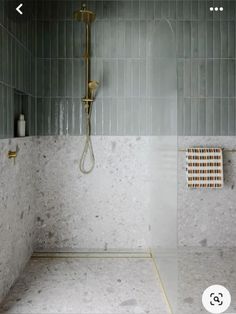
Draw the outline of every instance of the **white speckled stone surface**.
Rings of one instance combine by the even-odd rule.
[[[215,284],[223,285],[230,291],[232,300],[230,308],[224,313],[236,313],[236,249],[225,249],[221,250],[213,249],[207,249],[202,251],[192,250],[180,250],[178,253],[178,307],[176,313],[179,314],[195,314],[206,313],[206,312],[201,303],[202,292],[208,287]]]
[[[0,299],[4,296],[22,268],[32,251],[32,241],[34,225],[36,230],[34,239],[36,250],[87,250],[147,250],[151,245],[151,219],[150,210],[155,211],[155,216],[160,209],[156,204],[156,198],[152,195],[158,190],[150,188],[157,184],[154,177],[158,175],[156,156],[159,143],[155,137],[93,137],[94,150],[96,159],[96,166],[93,172],[87,176],[80,173],[79,168],[79,160],[84,142],[84,137],[76,137],[58,136],[4,140],[0,141],[2,156],[0,160],[1,172],[1,205],[2,219],[0,227],[1,237],[0,274],[1,278],[0,291]],[[15,164],[6,158],[9,149],[15,150],[17,144],[19,148],[19,153]]]
[[[0,227],[0,302],[19,274],[31,254],[33,238],[34,237],[36,250],[138,250],[145,250],[150,247],[161,246],[160,239],[168,239],[164,246],[175,245],[175,204],[172,191],[170,200],[173,207],[165,220],[167,213],[164,204],[170,204],[166,200],[170,195],[162,193],[163,201],[158,202],[159,191],[157,177],[162,169],[162,174],[175,174],[175,167],[171,168],[175,160],[175,156],[167,145],[162,146],[155,137],[93,137],[96,165],[93,173],[88,176],[82,175],[79,170],[79,159],[83,144],[84,137],[59,137],[44,137],[7,140],[0,140],[1,156],[0,163],[0,212],[1,216]],[[236,153],[224,151],[225,187],[221,190],[190,190],[186,188],[185,165],[185,152],[178,152],[178,245],[192,247],[235,247],[236,239],[236,230],[235,226],[236,214],[235,178],[236,174]],[[179,148],[185,148],[191,146],[220,146],[226,149],[236,149],[236,137],[179,137]],[[14,150],[18,144],[19,151],[15,166],[6,156],[9,149]],[[157,156],[161,145],[164,149],[158,160]],[[234,259],[229,253],[225,259]],[[204,269],[205,261],[203,257],[201,264]],[[163,168],[158,164],[161,159],[163,163]],[[34,226],[36,226],[36,232],[34,236]],[[167,179],[164,184],[170,184]],[[151,228],[158,228],[157,232]],[[185,299],[190,300],[188,295]]]
[[[149,137],[92,137],[96,161],[96,166],[92,173],[88,175],[82,174],[79,169],[79,160],[84,142],[84,137],[71,137],[61,136],[59,137],[41,137],[37,139],[38,156],[36,168],[37,174],[37,207],[36,250],[69,249],[85,250],[92,249],[108,250],[115,249],[147,249],[150,245],[149,207],[150,201],[150,156],[151,146]]]
[[[88,176],[82,175],[79,170],[79,159],[83,144],[83,137],[41,137],[37,139],[38,158],[37,167],[37,204],[38,212],[36,249],[99,249],[103,250],[116,249],[144,249],[150,246],[150,229],[153,224],[152,238],[156,239],[152,246],[158,245],[163,247],[170,246],[174,247],[176,234],[175,230],[176,218],[174,189],[168,181],[170,188],[169,193],[160,192],[164,197],[161,203],[158,196],[163,184],[158,187],[158,176],[163,168],[162,183],[165,182],[164,172],[171,173],[175,182],[175,170],[165,165],[175,165],[174,154],[167,151],[168,158],[162,160],[163,167],[156,165],[166,153],[157,154],[157,149],[163,146],[156,137],[93,137],[94,148],[96,159],[96,167],[93,173]],[[236,153],[224,152],[225,187],[221,190],[191,190],[186,187],[185,160],[185,152],[178,153],[178,246],[235,246],[236,240],[236,231],[234,224],[236,213],[236,197],[234,192],[236,171]],[[226,149],[236,148],[236,142],[235,137],[179,137],[178,141],[179,149],[197,145],[206,146],[220,146]],[[166,215],[166,208],[171,208],[170,212]],[[170,228],[165,227],[168,221]]]
[[[183,248],[183,247],[176,250],[159,250],[157,257],[157,261],[161,277],[163,283],[173,310],[173,314],[202,314],[206,312],[202,305],[201,298],[205,289],[212,285],[218,284],[226,287],[230,291],[232,300],[230,308],[225,313],[231,314],[236,313],[236,248],[230,248],[219,249],[213,248]]]
[[[34,176],[33,165],[35,158],[35,154],[34,145],[31,138],[26,138],[22,139],[0,140],[0,202],[0,302],[6,294],[8,290],[19,275],[32,253],[35,212],[34,185]],[[15,150],[18,146],[18,155],[15,162],[8,159],[7,154],[9,150]]]
[[[32,259],[5,301],[0,311],[5,314],[26,313],[38,313],[42,314],[57,313],[100,314],[167,314],[167,307],[163,299],[154,269],[153,263],[151,259],[137,258],[128,259],[128,258],[115,259],[111,258],[103,259],[89,259]]]
[[[178,243],[180,246],[225,247],[236,247],[236,230],[235,226],[236,216],[236,184],[236,153],[225,151],[223,155],[224,159],[224,176],[225,180],[223,189],[188,189],[186,185],[186,175],[185,171],[186,167],[185,152],[179,152],[178,157]],[[236,149],[236,137],[179,137],[179,148],[185,148],[193,146],[210,146],[223,147],[225,150],[230,149]]]

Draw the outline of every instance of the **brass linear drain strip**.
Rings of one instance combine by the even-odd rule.
[[[151,254],[148,252],[34,252],[31,258],[151,258]]]
[[[170,314],[174,314],[172,307],[167,294],[165,286],[161,278],[161,277],[159,269],[157,262],[152,253],[151,253],[153,265],[156,276],[157,281],[160,289],[161,290],[164,301],[167,307],[168,313]]]

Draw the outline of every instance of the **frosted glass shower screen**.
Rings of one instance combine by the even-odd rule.
[[[151,108],[152,116],[152,143],[153,153],[151,162],[154,170],[151,199],[152,244],[153,250],[157,248],[175,248],[177,243],[177,81],[176,68],[175,37],[171,25],[168,20],[162,20],[153,24],[148,49],[148,74],[147,72],[149,91],[149,104]]]
[[[177,79],[176,68],[175,37],[170,23],[166,19],[153,24],[148,49],[148,71],[147,76],[149,80],[149,100],[152,112],[152,127],[151,148],[152,154],[150,164],[153,170],[151,184],[151,218],[151,247],[154,259],[158,266],[161,278],[165,288],[169,292],[167,296],[172,305],[172,310],[170,305],[170,311],[174,310],[176,302],[177,280],[178,276],[177,265],[177,260],[175,257],[177,245]]]

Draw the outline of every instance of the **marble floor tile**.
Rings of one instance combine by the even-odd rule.
[[[35,258],[30,260],[25,270],[20,277],[5,300],[0,309],[0,313],[10,314],[17,313],[25,314],[32,313],[36,314],[53,313],[105,314],[122,314],[127,313],[142,314],[167,314],[168,310],[163,297],[154,269],[153,261],[148,258],[56,258],[52,259],[46,258]]]

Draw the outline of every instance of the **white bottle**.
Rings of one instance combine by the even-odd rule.
[[[25,137],[26,123],[26,121],[24,119],[24,115],[22,114],[20,114],[19,119],[17,122],[17,133],[18,137]]]

